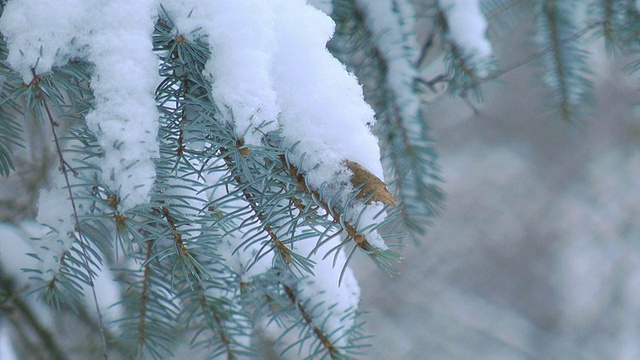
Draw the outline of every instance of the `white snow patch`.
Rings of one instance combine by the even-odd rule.
[[[364,100],[362,90],[355,77],[348,73],[343,65],[329,53],[325,46],[333,32],[334,25],[331,19],[323,13],[306,5],[300,0],[293,1],[271,0],[276,20],[274,24],[278,48],[274,58],[274,85],[282,112],[279,118],[287,148],[297,144],[291,156],[294,161],[304,155],[304,163],[299,165],[312,186],[317,189],[324,183],[335,183],[345,180],[349,175],[341,162],[345,159],[355,161],[379,177],[383,177],[377,140],[368,129],[374,122],[374,112]],[[341,172],[347,174],[339,180],[334,177]]]
[[[69,58],[72,48],[76,48],[79,44],[73,40],[85,36],[88,32],[87,24],[88,24],[87,14],[90,8],[90,2],[83,0],[62,0],[58,1],[40,0],[14,0],[8,2],[0,19],[0,30],[7,40],[7,46],[9,51],[7,62],[17,71],[21,74],[24,82],[28,83],[33,79],[32,68],[38,74],[49,72],[54,65],[63,65]]]
[[[123,198],[121,204],[124,209],[128,209],[147,201],[155,179],[155,168],[153,159],[159,157],[159,146],[157,140],[159,123],[154,96],[155,88],[159,82],[156,57],[152,50],[151,35],[153,31],[157,8],[155,0],[144,0],[136,1],[118,0],[104,3],[92,26],[89,58],[95,65],[91,83],[95,98],[95,108],[86,118],[89,128],[97,134],[100,145],[105,152],[101,165],[103,180],[109,187],[119,192]]]

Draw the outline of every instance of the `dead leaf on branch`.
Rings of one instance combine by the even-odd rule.
[[[345,164],[349,170],[351,170],[353,174],[351,181],[354,186],[359,186],[364,184],[360,193],[356,198],[367,198],[372,195],[373,195],[367,202],[367,204],[371,204],[371,202],[376,201],[381,202],[387,205],[394,206],[396,205],[396,201],[384,182],[368,170],[359,164],[353,161],[345,160]]]

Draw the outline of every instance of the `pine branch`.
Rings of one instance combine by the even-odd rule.
[[[122,303],[131,315],[118,320],[121,324],[120,340],[133,345],[131,352],[136,358],[144,358],[148,356],[154,359],[162,359],[167,357],[177,340],[176,334],[178,313],[177,307],[173,300],[174,293],[170,281],[171,268],[158,260],[154,242],[158,240],[153,232],[147,232],[139,228],[152,229],[153,220],[149,222],[149,226],[139,226],[143,224],[131,221],[130,227],[142,232],[135,237],[139,237],[143,245],[138,251],[129,255],[142,265],[140,269],[122,269],[123,278],[118,280],[127,287]]]
[[[491,72],[488,76],[484,77],[474,84],[465,84],[464,87],[470,87],[479,86],[485,83],[499,78],[504,75],[521,67],[529,64],[549,54],[553,51],[553,47],[549,46],[528,56],[525,58],[513,64]],[[559,43],[561,47],[566,45],[587,35],[596,28],[602,25],[602,21],[596,21],[588,24],[576,32],[567,37],[561,39]]]

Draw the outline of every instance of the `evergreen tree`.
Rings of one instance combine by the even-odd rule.
[[[543,79],[549,91],[548,107],[569,123],[578,120],[589,96],[589,71],[583,40],[600,29],[612,52],[637,52],[638,11],[633,1],[594,1],[587,10],[573,5],[575,1],[444,1],[414,5],[428,16],[432,26],[425,45],[418,45],[413,4],[405,0],[274,0],[213,1],[197,0],[156,1],[0,0],[0,171],[2,175],[0,246],[0,344],[22,358],[169,358],[177,353],[203,358],[281,358],[342,359],[364,357],[370,342],[358,307],[360,290],[348,262],[355,256],[367,257],[381,268],[381,276],[391,272],[400,255],[393,250],[406,235],[418,239],[443,206],[436,152],[422,105],[441,88],[455,96],[481,98],[481,85],[507,71],[496,64],[486,34],[487,20],[502,19],[526,5],[536,17],[538,54],[522,65],[541,58]],[[571,20],[581,10],[594,19],[582,26]],[[426,77],[431,66],[445,65],[435,77]]]

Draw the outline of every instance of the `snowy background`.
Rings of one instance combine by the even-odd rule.
[[[437,140],[447,196],[446,209],[417,248],[410,244],[401,252],[405,258],[393,280],[383,276],[370,264],[360,261],[355,271],[362,288],[362,308],[368,313],[368,328],[375,336],[375,351],[371,351],[371,359],[487,359],[497,360],[544,359],[640,359],[640,227],[640,115],[634,104],[638,102],[638,76],[631,77],[622,69],[629,59],[606,60],[600,43],[594,42],[590,50],[601,56],[594,56],[596,105],[587,111],[583,122],[571,127],[549,118],[540,100],[541,85],[536,67],[521,67],[484,86],[485,101],[478,105],[478,116],[461,99],[443,95],[427,106],[427,115]],[[525,37],[532,25],[532,14],[524,14],[509,31],[488,32],[501,66],[517,63],[537,50]],[[428,35],[419,29],[421,40]]]

